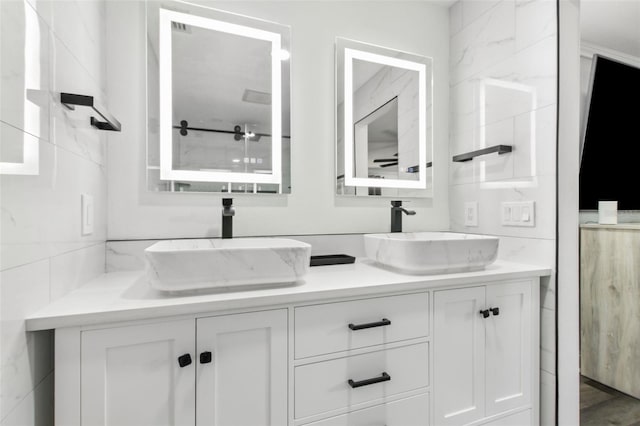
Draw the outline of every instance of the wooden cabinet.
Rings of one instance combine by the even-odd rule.
[[[640,399],[640,224],[596,225],[597,224],[581,225],[580,234],[580,284],[581,374],[627,394]]]
[[[435,423],[439,425],[461,425],[474,422],[510,410],[529,407],[532,401],[533,379],[538,377],[536,358],[533,353],[533,342],[537,340],[537,328],[532,327],[532,286],[530,281],[525,281],[434,292],[434,396]]]
[[[261,312],[207,317],[194,320],[184,320],[86,331],[82,333],[81,380],[81,425],[177,426],[190,425],[224,426],[231,425],[287,425],[287,310],[273,310]]]

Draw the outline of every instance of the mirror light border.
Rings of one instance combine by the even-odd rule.
[[[200,182],[262,183],[282,185],[282,159],[281,155],[282,135],[282,124],[281,49],[281,38],[280,34],[245,26],[160,8],[159,25],[159,75],[160,85],[159,89],[160,105],[160,180],[180,180]],[[272,102],[271,107],[272,133],[272,174],[220,172],[206,171],[176,170],[172,166],[173,150],[172,136],[173,132],[172,105],[172,30],[171,21],[198,27],[256,39],[268,41],[272,43],[271,62],[271,76]]]
[[[426,173],[424,165],[426,164],[426,120],[425,116],[426,108],[426,65],[415,62],[345,47],[344,52],[344,120],[345,162],[344,166],[345,174],[345,186],[355,186],[389,188],[420,189],[426,189]],[[419,136],[419,179],[415,181],[396,179],[381,179],[359,178],[354,176],[354,145],[353,122],[353,59],[357,59],[419,72]]]

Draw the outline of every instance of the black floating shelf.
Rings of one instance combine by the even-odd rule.
[[[310,266],[322,266],[327,265],[346,264],[355,263],[355,257],[343,254],[337,254],[335,255],[317,255],[311,256],[310,262]]]
[[[512,152],[512,145],[497,145],[478,150],[467,153],[456,155],[452,158],[453,162],[464,162],[469,161],[476,157],[493,153],[503,154]]]
[[[90,124],[95,127],[101,130],[114,131],[121,131],[121,124],[117,119],[96,104],[93,96],[82,95],[66,93],[60,93],[60,99],[61,103],[70,110],[74,110],[76,105],[77,106],[91,107],[104,121],[99,120],[94,117],[90,117]]]

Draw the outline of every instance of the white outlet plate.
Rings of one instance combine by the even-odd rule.
[[[471,202],[465,202],[464,207],[464,222],[465,226],[472,227],[478,227],[478,201],[473,201]]]
[[[535,201],[521,201],[519,202],[501,202],[502,222],[502,226],[532,227],[535,227]]]
[[[94,228],[94,206],[93,197],[88,194],[81,194],[81,231],[82,235],[92,235]]]

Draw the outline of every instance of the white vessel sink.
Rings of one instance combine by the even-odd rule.
[[[236,239],[199,239],[169,240],[156,243],[145,250],[148,278],[151,286],[159,290],[174,291],[241,286],[248,285],[284,284],[298,281],[308,272],[310,261],[311,245],[291,239],[273,238],[238,238]]]
[[[365,249],[367,257],[386,267],[410,274],[434,274],[482,270],[487,265],[493,263],[497,257],[499,237],[443,232],[417,232],[415,233],[400,233],[368,234],[364,236]]]

